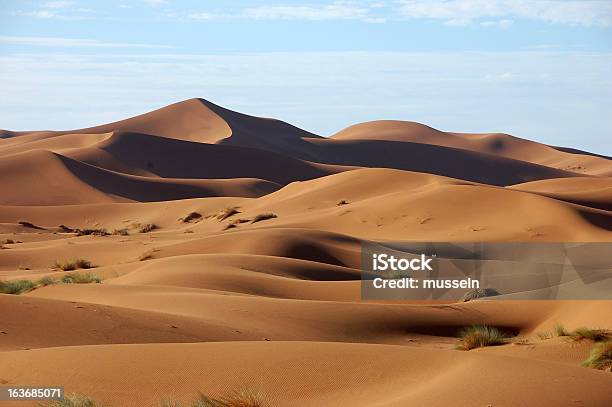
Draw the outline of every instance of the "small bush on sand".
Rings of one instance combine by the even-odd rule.
[[[94,236],[105,236],[109,235],[108,231],[105,229],[75,229],[74,232],[76,232],[77,236],[93,235]]]
[[[139,233],[147,233],[152,231],[158,229],[158,226],[154,224],[150,223],[148,224],[139,225],[138,230]]]
[[[112,233],[114,235],[124,236],[128,236],[129,234],[129,233],[128,229],[124,228],[120,229],[114,229]]]
[[[94,400],[87,396],[80,394],[65,395],[62,399],[39,404],[42,407],[103,407],[104,405],[94,401]]]
[[[52,267],[58,269],[65,271],[70,271],[78,269],[87,269],[94,268],[97,266],[87,260],[80,258],[64,261],[56,261]]]
[[[607,340],[607,341],[596,343],[591,350],[589,358],[585,360],[582,364],[583,366],[603,370],[612,371],[612,340]]]
[[[237,207],[229,207],[220,211],[216,216],[216,218],[220,221],[222,221],[230,217],[240,213],[240,212]]]
[[[57,284],[58,282],[57,280],[53,280],[52,278],[47,276],[42,278],[35,283],[36,285],[37,286],[42,287],[50,285]]]
[[[560,337],[569,336],[570,334],[570,332],[566,330],[566,328],[561,324],[556,324],[553,328],[553,333],[555,336]]]
[[[40,227],[33,224],[33,223],[26,221],[19,221],[18,224],[25,227],[29,228],[38,229],[44,229]]]
[[[67,284],[82,284],[97,283],[101,283],[102,279],[96,275],[91,273],[71,273],[73,274],[66,275],[62,277],[61,282]]]
[[[20,294],[31,290],[35,288],[35,284],[29,280],[14,280],[12,281],[0,281],[0,293],[5,294]]]
[[[202,216],[200,213],[196,212],[192,212],[190,213],[184,217],[180,218],[179,220],[184,223],[189,223],[195,221],[201,220]]]
[[[263,397],[253,390],[247,389],[243,390],[237,390],[219,398],[214,398],[201,394],[198,399],[186,405],[174,400],[165,399],[160,402],[159,406],[162,407],[241,407],[264,407],[268,405],[263,401]]]
[[[544,331],[536,333],[536,337],[541,340],[547,340],[552,338],[553,336],[554,335],[550,332],[548,331]]]
[[[468,291],[461,297],[460,302],[466,302],[477,299],[482,298],[491,297],[501,295],[496,289],[490,288],[475,288]]]
[[[337,206],[341,206],[349,204],[350,203],[346,200],[342,200],[338,202],[337,205]]]
[[[582,327],[573,331],[569,334],[570,338],[577,341],[585,339],[591,340],[596,342],[603,341],[607,340],[612,338],[609,332],[599,329],[594,329]]]
[[[277,215],[273,213],[264,213],[256,216],[255,217],[251,222],[252,223],[254,223],[270,219],[277,218]]]
[[[508,338],[500,331],[496,328],[483,325],[475,325],[464,329],[460,332],[459,336],[462,342],[462,344],[458,346],[458,349],[464,350],[468,350],[481,347],[501,345],[507,343]]]

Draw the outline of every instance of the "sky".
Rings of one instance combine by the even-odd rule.
[[[165,0],[101,1],[64,1],[0,0],[0,128],[13,130],[72,129],[119,120],[192,97],[201,97],[227,108],[249,114],[277,118],[326,137],[357,122],[381,119],[411,120],[443,130],[463,132],[503,132],[557,146],[567,146],[612,156],[612,0],[466,0],[278,1],[274,0],[184,1]]]

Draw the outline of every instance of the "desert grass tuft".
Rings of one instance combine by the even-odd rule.
[[[552,338],[553,336],[554,335],[550,332],[548,331],[544,331],[536,333],[536,337],[541,340],[547,340]]]
[[[104,405],[95,401],[91,398],[85,395],[76,393],[74,394],[66,395],[61,399],[43,403],[39,404],[39,406],[44,407],[103,407]]]
[[[341,206],[349,204],[350,203],[346,200],[342,200],[338,202],[337,205],[337,206]]]
[[[243,389],[231,392],[219,398],[215,398],[200,394],[199,398],[196,400],[187,404],[183,404],[175,400],[169,399],[164,399],[160,402],[159,407],[263,407],[267,406],[260,394],[250,389]]]
[[[77,235],[78,236],[84,236],[88,235],[97,236],[105,236],[109,235],[108,231],[106,229],[100,228],[88,228],[86,229],[75,229],[74,231]]]
[[[609,332],[599,329],[594,329],[585,327],[581,327],[573,331],[569,334],[570,338],[576,341],[587,339],[597,342],[604,341],[612,339],[612,337]]]
[[[128,236],[129,234],[129,232],[127,228],[123,228],[121,229],[114,229],[112,233],[114,235],[124,236]]]
[[[89,269],[98,267],[92,263],[88,260],[80,258],[70,260],[62,261],[56,261],[52,267],[58,269],[65,271],[72,271],[78,269]]]
[[[582,364],[583,366],[603,370],[612,371],[612,340],[607,340],[607,341],[596,343],[592,348],[589,356]]]
[[[188,223],[201,220],[202,216],[200,213],[196,212],[192,212],[190,213],[184,217],[183,217],[178,220],[184,223]]]
[[[241,213],[238,209],[238,207],[227,207],[219,212],[215,217],[220,221],[222,221],[228,218],[237,214]]]
[[[150,224],[145,224],[139,225],[138,230],[139,233],[146,233],[150,232],[159,228],[158,226],[152,223],[148,223]]]
[[[250,222],[253,223],[254,223],[270,219],[277,218],[277,215],[273,213],[261,213],[263,214],[259,214]]]
[[[50,277],[46,276],[38,280],[35,284],[38,287],[42,287],[50,285],[56,284],[59,282],[56,280],[54,280]]]
[[[0,281],[0,293],[5,294],[19,294],[30,291],[35,288],[35,284],[29,280],[14,280],[12,281]]]
[[[459,302],[466,302],[477,299],[482,298],[491,297],[501,295],[496,289],[492,288],[475,288],[468,291],[460,298]]]
[[[464,329],[460,332],[459,336],[462,342],[457,348],[461,350],[468,350],[481,347],[501,345],[506,344],[508,340],[507,336],[497,329],[497,328],[484,325],[475,325]]]
[[[97,283],[101,283],[102,279],[98,276],[94,274],[90,273],[72,273],[62,277],[61,282],[65,284],[82,284]]]
[[[555,325],[553,328],[553,332],[554,336],[561,337],[569,336],[570,334],[570,332],[561,324],[555,324]]]

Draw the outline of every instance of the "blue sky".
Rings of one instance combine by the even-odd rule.
[[[572,146],[612,156],[612,1],[565,0],[331,1],[80,1],[0,1],[0,129],[56,129],[77,128],[120,119],[190,97],[202,97],[229,108],[251,114],[275,117],[326,136],[356,122],[378,119],[415,120],[443,130],[470,132],[505,132],[550,144]]]

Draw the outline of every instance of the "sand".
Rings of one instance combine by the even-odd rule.
[[[18,295],[0,294],[0,385],[64,385],[67,391],[82,393],[110,406],[156,406],[162,398],[191,401],[201,392],[215,396],[245,387],[258,391],[270,406],[611,406],[612,374],[580,366],[592,347],[590,340],[542,339],[541,334],[562,323],[569,330],[584,326],[612,330],[612,303],[608,301],[565,301],[377,302],[360,300],[360,249],[364,241],[515,242],[612,242],[612,162],[607,157],[542,144],[501,133],[475,134],[445,132],[414,122],[381,121],[356,124],[326,139],[281,121],[239,114],[202,99],[192,99],[132,118],[91,128],[62,131],[2,131],[0,150],[0,240],[5,241],[0,250],[0,280],[60,278],[71,273],[52,268],[54,262],[82,258],[92,261],[102,284],[53,284]],[[466,351],[456,350],[458,330],[473,324],[494,325],[515,337],[506,345]],[[105,230],[109,235],[77,235],[76,229]],[[257,216],[268,212],[277,216],[253,223]],[[155,229],[141,234],[141,226],[155,224]],[[238,212],[222,219],[228,207]]]

